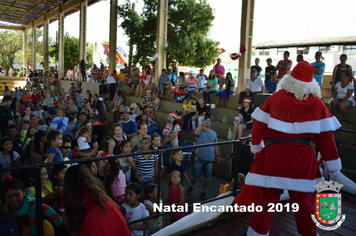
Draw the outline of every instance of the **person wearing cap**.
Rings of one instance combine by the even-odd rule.
[[[214,65],[213,70],[215,74],[215,75],[218,79],[219,87],[219,91],[223,89],[222,88],[224,84],[224,80],[225,70],[224,66],[221,65],[221,58],[218,58],[217,61],[218,62]]]
[[[275,69],[278,70],[277,78],[279,79],[283,77],[285,75],[289,73],[292,66],[292,61],[288,59],[290,55],[289,51],[285,51],[283,54],[283,58],[285,59],[279,61]]]
[[[283,190],[288,190],[291,202],[299,205],[299,210],[295,214],[297,228],[299,235],[317,235],[317,228],[311,217],[315,212],[315,185],[324,180],[319,169],[319,165],[313,145],[316,145],[321,154],[323,162],[330,176],[335,177],[340,173],[341,164],[333,133],[341,126],[337,119],[332,115],[320,98],[321,94],[320,87],[313,78],[314,68],[310,63],[304,61],[297,64],[290,74],[286,75],[279,84],[277,93],[268,97],[262,105],[255,109],[252,115],[254,122],[252,129],[251,152],[256,154],[250,170],[246,177],[244,188],[234,202],[240,205],[253,203],[262,206],[263,212],[253,212],[251,224],[247,231],[247,235],[269,235],[269,231],[272,224],[274,213],[268,211],[270,205],[279,203],[280,196]]]
[[[221,162],[221,158],[220,149],[218,145],[212,146],[197,148],[195,154],[196,152],[196,160],[194,164],[193,169],[192,175],[191,184],[187,191],[187,194],[191,194],[195,186],[196,180],[197,182],[202,172],[204,178],[202,191],[200,196],[202,200],[207,200],[206,191],[210,180],[212,176],[213,167],[215,159],[217,160],[217,164]],[[211,121],[209,116],[205,116],[202,122],[199,126],[195,131],[195,135],[197,138],[197,145],[201,144],[214,143],[218,142],[217,135],[215,131],[211,130]],[[216,154],[216,158],[214,157]]]
[[[165,127],[166,128],[168,128],[170,132],[170,134],[169,138],[164,140],[161,144],[162,147],[166,145],[167,142],[171,142],[171,147],[174,148],[178,148],[179,146],[178,134],[181,130],[181,128],[177,120],[177,114],[173,112],[168,115],[168,121]]]
[[[314,78],[320,86],[320,88],[322,84],[322,80],[325,69],[325,63],[321,61],[322,52],[318,51],[315,54],[315,59],[316,61],[310,64],[314,67]]]
[[[253,123],[253,119],[251,116],[254,110],[251,106],[251,101],[249,97],[245,97],[242,105],[239,109],[239,119],[237,123],[235,125],[234,123],[233,134],[233,140],[235,140],[237,134],[237,138],[238,140],[242,137],[243,133],[244,130],[248,130],[252,128]]]
[[[266,82],[264,92],[267,93],[274,93],[276,91],[278,82],[281,81],[276,77],[276,73],[275,71],[271,71],[270,74],[270,79]]]
[[[255,94],[263,92],[263,89],[264,85],[262,79],[259,77],[257,77],[257,70],[255,69],[251,69],[251,77],[248,81],[247,85],[246,86],[246,91],[242,91],[240,94],[239,100],[239,104],[241,104],[243,101],[244,97],[251,97],[252,99],[252,103],[254,102],[254,98]]]
[[[202,69],[200,69],[197,78],[199,82],[199,90],[200,92],[204,92],[205,88],[205,84],[207,83],[208,77],[204,74],[204,70]]]
[[[200,85],[198,84],[200,84],[198,80],[195,75],[194,71],[192,69],[189,74],[189,76],[187,80],[187,87],[186,89],[188,98],[192,92],[195,92]]]
[[[259,66],[260,60],[259,58],[255,58],[255,65],[251,66],[251,68],[249,69],[253,70],[251,69],[256,69],[257,72],[257,76],[259,76],[262,70],[263,69]]]
[[[272,64],[272,60],[271,58],[267,58],[266,63],[267,61],[267,67],[265,69],[265,79],[264,83],[266,84],[267,82],[270,78],[270,72],[272,71],[276,71],[275,67]]]
[[[123,127],[123,131],[129,141],[137,134],[137,127],[135,122],[133,122],[130,118],[130,109],[129,107],[125,107],[123,111],[123,118],[122,123]]]
[[[59,130],[63,135],[64,127],[63,122],[61,118],[58,116],[57,115],[57,110],[53,107],[49,107],[47,111],[48,112],[48,116],[50,119],[50,123],[49,127],[50,129]]]

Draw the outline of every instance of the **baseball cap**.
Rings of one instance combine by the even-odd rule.
[[[130,113],[130,108],[128,107],[124,107],[123,112],[126,113]]]
[[[48,113],[48,114],[52,115],[56,115],[56,111],[57,112],[55,108],[53,107],[49,107],[47,111]]]
[[[266,62],[267,61],[271,61],[272,63],[272,59],[271,58],[267,58]]]
[[[257,70],[254,68],[252,68],[251,71],[251,73],[257,73]]]
[[[319,51],[318,50],[315,54],[315,56],[322,56],[322,53]]]

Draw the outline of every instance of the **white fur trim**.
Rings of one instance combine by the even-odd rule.
[[[261,143],[257,145],[251,145],[251,152],[253,153],[257,153],[261,151],[265,146],[263,141],[261,141]]]
[[[247,236],[269,236],[269,230],[267,234],[260,234],[255,231],[251,228],[251,227],[250,225],[246,233]]]
[[[338,120],[334,116],[332,117],[314,121],[296,122],[292,123],[283,121],[273,118],[269,114],[258,108],[256,108],[252,115],[253,118],[263,123],[267,124],[268,128],[275,130],[280,132],[293,134],[312,133],[318,134],[322,132],[333,131],[339,129],[341,126]]]
[[[341,159],[339,158],[335,160],[325,161],[323,161],[324,165],[327,170],[332,172],[339,171],[342,169]]]
[[[257,186],[268,188],[274,188],[290,190],[302,192],[315,192],[315,188],[313,186],[314,184],[318,184],[319,182],[324,181],[324,178],[318,178],[314,180],[302,179],[296,179],[283,177],[279,177],[262,175],[254,173],[249,173],[246,177],[245,183],[248,185]]]

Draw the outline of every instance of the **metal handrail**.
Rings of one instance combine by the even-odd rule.
[[[103,160],[119,158],[129,157],[134,155],[134,152],[129,154],[124,154],[109,156],[92,158],[82,159],[78,159],[66,161],[46,163],[41,163],[29,165],[16,166],[12,167],[0,168],[0,173],[4,171],[18,170],[23,169],[35,169],[35,186],[41,186],[41,178],[40,168],[45,167],[66,164],[76,164],[84,162]],[[240,158],[240,149],[242,140],[246,141],[251,139],[251,137],[244,137],[239,140],[225,141],[220,142],[203,144],[186,146],[177,148],[172,148],[155,150],[144,152],[140,152],[141,155],[156,153],[163,155],[164,153],[176,150],[194,149],[204,147],[222,145],[230,144],[234,144],[235,153],[231,156],[237,159],[233,168],[235,174],[239,168]],[[43,235],[42,212],[42,202],[41,187],[35,188],[36,204],[36,220],[37,235]],[[170,214],[170,212],[161,213],[157,211],[157,214],[152,216],[147,217],[133,221],[127,223],[128,225],[147,220],[159,217],[165,215]],[[224,198],[232,196],[237,196],[237,179],[235,175],[233,189],[232,193],[220,198]],[[157,192],[161,194],[160,187],[160,178],[157,178]],[[158,172],[161,173],[161,158],[158,158]],[[200,202],[204,204],[210,202],[217,200],[215,198]],[[159,204],[160,198],[157,199],[157,204]],[[192,207],[191,203],[188,208]]]

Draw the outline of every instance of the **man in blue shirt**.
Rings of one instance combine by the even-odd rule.
[[[279,81],[276,76],[276,72],[274,71],[270,71],[270,79],[268,80],[267,81],[265,85],[265,93],[274,93],[276,91],[277,85]]]
[[[131,120],[130,117],[130,109],[129,107],[125,107],[123,113],[123,119],[122,123],[123,127],[123,133],[125,133],[129,142],[137,133],[137,128],[136,123]]]
[[[216,153],[216,158],[218,163],[221,163],[221,158],[219,146],[210,146],[206,147],[197,148],[196,152],[197,158],[194,164],[193,169],[191,184],[187,191],[187,194],[190,194],[193,190],[196,181],[200,176],[203,171],[204,180],[201,195],[201,200],[207,200],[206,192],[205,192],[207,188],[212,175],[214,161],[215,157],[214,158],[214,153]],[[195,131],[195,136],[197,136],[197,145],[201,144],[214,143],[218,142],[217,136],[216,132],[210,129],[211,123],[210,117],[206,116],[203,120],[199,127]]]
[[[53,107],[49,107],[47,111],[48,112],[48,116],[50,119],[50,123],[49,128],[52,129],[60,131],[63,135],[64,128],[62,119],[56,115],[57,112],[55,108]]]
[[[321,58],[322,54],[320,51],[317,51],[315,54],[315,58],[316,62],[311,63],[312,66],[314,66],[314,78],[320,86],[321,87],[323,75],[325,70],[325,63],[321,62]]]

